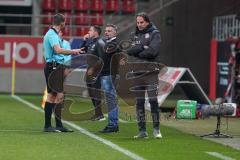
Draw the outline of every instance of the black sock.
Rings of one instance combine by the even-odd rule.
[[[102,109],[101,110],[101,105],[99,104],[95,106],[95,114],[98,118],[98,116],[103,116]],[[100,103],[101,103],[101,102],[100,101]]]
[[[51,117],[54,104],[54,103],[45,102],[45,106],[44,110],[45,116],[45,126],[44,127],[46,128],[51,127]]]
[[[56,104],[54,108],[55,118],[56,123],[56,127],[63,127],[61,119],[61,114],[63,106],[63,103],[58,103],[60,104]]]

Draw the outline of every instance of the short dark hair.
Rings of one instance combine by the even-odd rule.
[[[144,20],[145,21],[149,23],[150,23],[150,19],[146,12],[141,12],[137,14],[136,17],[142,17]]]
[[[116,25],[112,24],[107,24],[106,27],[112,27],[115,31],[116,33],[118,31],[118,27]]]
[[[57,13],[58,14],[54,15],[53,20],[53,25],[57,25],[57,26],[64,22],[65,22],[65,16],[63,14]]]
[[[100,26],[95,25],[93,26],[92,26],[95,31],[96,31],[100,36],[102,31]]]

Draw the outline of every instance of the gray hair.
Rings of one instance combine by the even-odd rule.
[[[106,27],[110,27],[113,28],[116,33],[117,33],[118,29],[118,27],[116,25],[112,24],[107,24]]]

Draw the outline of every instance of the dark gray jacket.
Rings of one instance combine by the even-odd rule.
[[[99,37],[100,38],[93,39],[92,43],[88,46],[87,53],[87,54],[91,54],[96,56],[98,57],[102,57],[102,55],[104,52],[105,42]]]
[[[94,70],[94,75],[97,75],[101,71],[103,66],[103,62],[102,57],[105,51],[104,52],[105,42],[100,38],[95,38],[97,39],[93,39],[92,43],[89,45],[87,50],[87,54],[91,55],[95,55],[93,56],[88,56],[87,59],[88,68],[93,68]]]
[[[155,26],[151,23],[147,26],[147,28],[141,31],[140,31],[137,27],[135,32],[131,33],[130,38],[130,39],[132,42],[132,47],[126,51],[129,56],[131,61],[131,57],[136,57],[132,59],[136,59],[144,61],[157,62],[158,57],[160,53],[160,48],[161,38],[160,33]]]

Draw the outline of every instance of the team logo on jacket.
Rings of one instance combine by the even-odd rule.
[[[150,34],[148,33],[147,34],[146,32],[145,37],[147,40],[150,36]]]
[[[140,42],[142,41],[138,40],[136,42],[135,40],[135,45],[138,45],[142,43]]]
[[[95,47],[95,44],[93,44],[91,48],[92,51]]]
[[[111,43],[107,43],[105,46],[105,52],[108,53],[112,53],[117,51],[117,46],[118,48],[117,43],[109,42]]]

